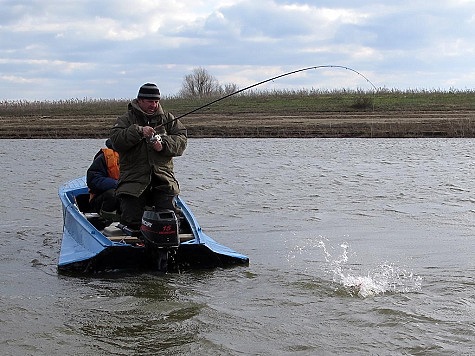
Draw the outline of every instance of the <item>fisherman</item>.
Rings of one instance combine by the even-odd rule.
[[[94,211],[100,214],[105,220],[112,221],[117,221],[118,212],[120,209],[119,201],[115,194],[116,189],[119,176],[119,156],[117,152],[113,150],[111,141],[107,138],[106,143],[106,148],[102,148],[95,156],[93,161],[87,171],[86,180],[90,195],[90,204]]]
[[[187,142],[187,131],[183,124],[170,113],[165,113],[159,102],[161,93],[155,83],[146,83],[140,87],[137,97],[129,103],[127,112],[117,119],[112,129],[110,138],[115,149],[119,152],[120,166],[120,174],[116,193],[120,200],[121,212],[120,223],[134,230],[138,230],[141,224],[143,212],[147,206],[157,209],[169,209],[177,211],[175,204],[175,198],[179,193],[179,184],[174,174],[173,157],[181,156],[186,148]]]

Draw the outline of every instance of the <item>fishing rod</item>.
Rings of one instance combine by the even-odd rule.
[[[201,106],[183,114],[177,117],[158,126],[161,127],[165,125],[180,119],[218,102],[252,88],[277,79],[287,76],[306,71],[315,69],[328,68],[339,68],[343,69],[348,70],[355,73],[363,78],[377,91],[376,87],[368,78],[358,71],[346,66],[336,65],[321,65],[317,66],[314,66],[303,68],[285,73],[279,75],[259,82],[238,90],[234,92],[221,97]]]

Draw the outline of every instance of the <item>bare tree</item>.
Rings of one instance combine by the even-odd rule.
[[[201,98],[205,97],[209,97],[220,93],[221,89],[218,81],[215,77],[208,73],[206,69],[201,67],[193,69],[192,73],[185,76],[182,84],[182,88],[180,91],[180,96],[185,97],[197,97]]]
[[[238,88],[237,84],[233,83],[228,83],[224,85],[223,89],[222,89],[225,95],[231,94],[237,91],[238,91],[239,88]]]

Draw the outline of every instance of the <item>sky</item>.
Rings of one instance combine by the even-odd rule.
[[[472,90],[475,86],[475,0],[317,0],[311,1],[289,0],[104,0],[0,0],[0,101],[51,101],[71,99],[128,99],[136,97],[138,88],[146,82],[157,83],[163,96],[174,96],[181,89],[184,77],[197,68],[204,68],[223,85],[230,83],[242,88],[281,74],[307,67],[332,65],[350,68],[326,67],[301,72],[272,81],[255,88],[263,90],[291,90],[310,89],[325,90],[352,89],[373,90],[371,83],[377,88],[404,90]]]

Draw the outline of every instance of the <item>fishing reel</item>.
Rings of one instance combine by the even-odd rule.
[[[154,134],[149,140],[149,141],[152,145],[156,143],[157,142],[158,142],[162,143],[162,139],[161,134]]]
[[[157,142],[158,142],[162,143],[163,141],[162,137],[167,135],[165,128],[163,126],[159,126],[154,129],[156,130],[152,137],[149,139],[149,143],[153,145],[154,144]]]

